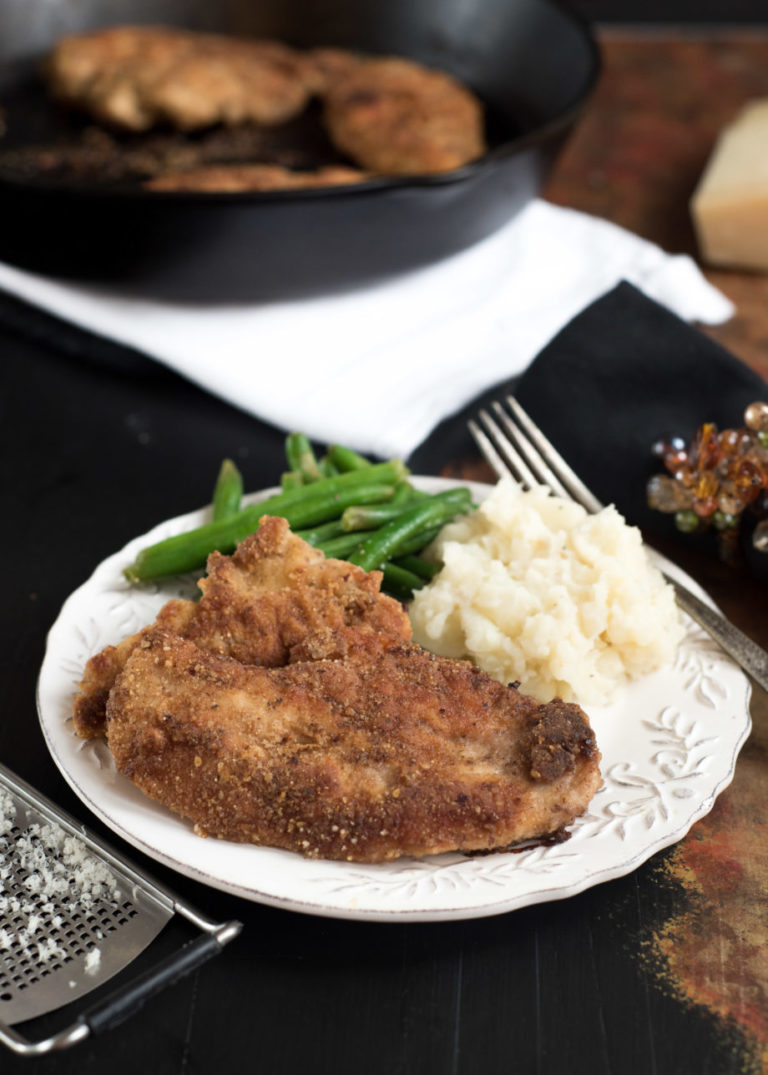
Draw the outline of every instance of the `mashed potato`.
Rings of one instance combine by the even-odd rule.
[[[683,632],[672,590],[646,556],[639,530],[630,526],[612,506],[593,516],[578,505],[552,496],[544,487],[524,492],[513,482],[505,479],[476,510],[445,527],[431,549],[445,565],[436,577],[416,595],[410,610],[415,640],[435,653],[452,657],[465,657],[502,682],[520,681],[522,690],[544,702],[556,696],[584,704],[608,704],[622,685],[671,661]]]

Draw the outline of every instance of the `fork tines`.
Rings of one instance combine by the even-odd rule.
[[[483,408],[478,414],[484,430],[474,421],[469,422],[470,431],[482,453],[499,477],[511,476],[527,489],[537,485],[547,485],[556,495],[580,502],[590,513],[600,511],[603,506],[575,473],[513,396],[506,396],[505,401],[507,410],[499,400],[491,404],[495,417]]]

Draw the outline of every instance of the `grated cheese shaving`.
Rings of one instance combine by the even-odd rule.
[[[116,909],[121,896],[116,877],[107,865],[94,856],[85,843],[55,824],[32,822],[18,832],[15,800],[0,787],[0,952],[9,954],[0,957],[0,979],[25,957],[41,968],[71,960],[71,954],[57,939],[73,917],[90,913],[96,904]],[[101,959],[99,947],[92,947],[86,954],[84,966],[89,975],[97,973]],[[90,932],[100,939],[105,934],[95,926],[80,927],[80,932]],[[81,937],[81,943],[87,946],[88,940]]]

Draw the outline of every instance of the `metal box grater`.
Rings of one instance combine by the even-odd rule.
[[[145,875],[48,800],[0,764],[0,1040],[18,1054],[36,1055],[62,1048],[125,1019],[150,996],[217,953],[240,932],[240,922],[217,923],[205,917]],[[148,946],[177,911],[202,931],[202,935],[77,1019],[71,1027],[43,1041],[30,1041],[10,1027],[67,1005],[100,986],[125,967]]]

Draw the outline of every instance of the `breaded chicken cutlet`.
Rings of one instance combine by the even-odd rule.
[[[439,173],[458,168],[480,156],[485,151],[483,110],[477,97],[447,73],[427,68],[412,61],[393,57],[368,58],[357,63],[330,65],[323,96],[324,121],[333,143],[360,166],[370,172],[395,176]]]
[[[118,769],[149,796],[193,823],[198,834],[288,849],[313,858],[373,862],[445,852],[500,849],[523,840],[555,833],[582,813],[600,784],[599,755],[589,723],[579,707],[557,700],[543,705],[497,682],[467,662],[435,657],[414,644],[403,643],[363,658],[358,652],[343,659],[302,662],[279,668],[250,667],[230,658],[206,653],[188,639],[155,628],[134,649],[111,690],[107,707],[107,740]]]
[[[132,131],[144,131],[159,123],[167,123],[185,132],[219,123],[234,125],[249,122],[268,125],[282,124],[302,111],[310,98],[310,80],[306,60],[298,52],[279,42],[197,32],[161,26],[118,26],[60,38],[47,58],[45,73],[54,96],[89,113],[97,120]]]
[[[316,170],[296,171],[274,164],[219,164],[160,173],[143,184],[146,189],[159,191],[221,192],[269,191],[306,189],[358,183],[370,178],[364,172],[340,165],[328,166]]]
[[[371,174],[399,176],[439,173],[459,167],[479,157],[485,150],[483,109],[477,97],[454,77],[411,60],[326,48],[301,51],[273,41],[205,33],[160,26],[119,26],[61,38],[49,55],[44,69],[54,97],[117,129],[139,132],[164,124],[189,133],[213,125],[282,125],[304,111],[312,98],[320,98],[324,125],[333,145],[353,165]],[[353,182],[352,173],[318,170],[313,181],[305,174],[301,183],[291,171],[251,175],[228,168],[196,176],[170,175],[146,185],[151,189],[258,190],[286,188]]]
[[[368,653],[387,645],[411,640],[411,629],[407,614],[398,602],[380,592],[381,572],[367,572],[347,562],[328,558],[291,532],[285,519],[265,516],[256,532],[244,540],[230,557],[214,552],[208,559],[206,576],[199,581],[203,596],[199,601],[171,600],[162,607],[154,624],[89,658],[73,709],[74,730],[85,739],[103,734],[106,701],[115,680],[135,646],[156,626],[190,639],[204,651],[227,656],[245,664],[279,666],[294,661],[347,655],[354,648]]]
[[[168,601],[153,624],[90,660],[75,707],[75,725],[80,735],[104,733],[118,770],[147,794],[193,824],[198,834],[288,849],[310,857],[371,862],[457,850],[489,850],[557,832],[584,811],[600,783],[599,754],[588,720],[580,707],[557,700],[543,705],[497,682],[468,662],[436,657],[410,641],[410,625],[402,605],[379,593],[381,575],[329,559],[290,532],[284,519],[264,517],[259,528],[230,555],[211,554],[200,601]]]

